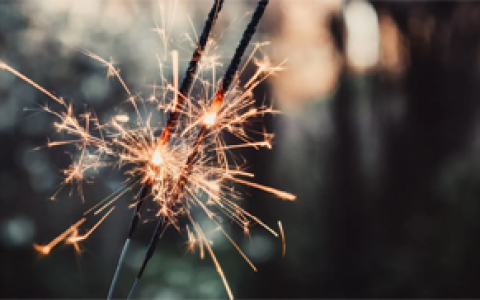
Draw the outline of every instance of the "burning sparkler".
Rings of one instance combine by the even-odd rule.
[[[247,27],[237,48],[220,86],[211,104],[202,120],[201,128],[194,142],[193,148],[188,157],[184,168],[170,196],[170,199],[172,207],[177,203],[189,178],[191,172],[196,159],[199,154],[199,149],[209,133],[215,125],[216,120],[224,102],[225,95],[229,89],[242,57],[248,45],[265,10],[268,0],[263,0],[259,2],[250,22]],[[158,240],[168,225],[162,227],[163,219],[159,218],[145,257],[141,268],[129,294],[128,299],[132,297],[136,287],[141,278],[146,267],[155,250]],[[217,270],[223,281],[230,298],[234,298],[221,268],[213,252],[207,242],[205,244],[217,269]],[[186,213],[192,224],[196,224],[187,210]],[[244,254],[240,251],[249,264],[253,265]],[[181,200],[182,207],[185,202]]]
[[[282,65],[272,67],[267,59],[254,61],[259,69],[244,85],[240,84],[237,74],[242,57],[253,35],[269,0],[260,0],[221,82],[205,80],[195,75],[197,68],[204,69],[208,66],[200,62],[201,56],[207,51],[206,47],[210,31],[222,6],[223,0],[215,0],[181,86],[176,81],[178,70],[174,67],[174,84],[165,86],[165,95],[174,93],[172,102],[149,99],[160,110],[170,114],[163,131],[151,121],[151,117],[143,118],[138,108],[147,102],[139,97],[133,96],[112,63],[88,51],[84,53],[107,66],[109,75],[116,77],[123,86],[136,113],[136,119],[131,121],[128,115],[120,114],[103,124],[91,111],[76,117],[71,105],[40,86],[23,74],[0,61],[0,68],[12,73],[30,84],[60,104],[62,110],[55,110],[46,105],[45,111],[57,117],[59,121],[54,124],[57,131],[67,133],[71,138],[67,140],[49,142],[47,146],[75,145],[79,151],[78,159],[64,171],[65,179],[53,197],[66,185],[84,180],[86,172],[103,167],[125,168],[126,186],[118,190],[86,212],[84,217],[46,245],[35,245],[35,249],[46,255],[55,246],[63,241],[74,246],[79,252],[79,242],[87,238],[113,210],[115,201],[128,191],[141,186],[129,232],[112,282],[108,297],[112,297],[116,282],[131,239],[141,217],[145,202],[149,197],[157,207],[157,224],[143,263],[129,297],[132,295],[162,234],[168,226],[187,231],[189,250],[199,249],[200,257],[204,259],[205,249],[212,259],[230,298],[234,298],[227,281],[211,247],[211,242],[193,217],[191,208],[198,207],[214,222],[252,268],[257,270],[241,250],[222,228],[220,212],[224,213],[248,233],[249,227],[256,222],[276,236],[279,235],[259,219],[246,211],[237,203],[241,195],[234,188],[235,184],[242,184],[266,191],[286,200],[296,200],[294,195],[249,181],[255,175],[242,170],[232,151],[237,148],[249,147],[260,148],[271,148],[272,135],[265,132],[251,132],[246,125],[259,117],[278,112],[269,106],[254,107],[253,89],[270,75],[281,69]],[[99,221],[83,235],[78,234],[87,217],[103,214]],[[228,145],[222,137],[226,132],[239,138],[240,144]],[[192,98],[191,88],[195,84],[205,93]],[[246,64],[253,60],[254,53],[266,44],[256,44]],[[179,219],[187,220],[186,226],[180,226]],[[202,200],[201,194],[206,196],[207,200]],[[179,54],[172,52],[174,59]],[[282,239],[283,231],[280,227]]]
[[[215,0],[206,20],[202,34],[201,34],[196,48],[189,63],[186,73],[179,90],[176,94],[174,105],[167,123],[162,132],[158,142],[158,146],[154,153],[152,160],[153,165],[158,168],[162,165],[163,161],[161,154],[161,148],[168,144],[171,136],[171,132],[175,126],[180,114],[180,109],[184,103],[189,90],[193,82],[194,76],[199,62],[204,51],[212,28],[222,7],[223,0]],[[122,251],[108,294],[107,299],[111,299],[118,279],[119,274],[128,250],[131,239],[141,216],[145,200],[151,192],[152,185],[149,181],[143,188],[132,219],[129,232]]]

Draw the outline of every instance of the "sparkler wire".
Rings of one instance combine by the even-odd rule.
[[[168,143],[171,132],[179,117],[181,106],[182,106],[193,81],[197,68],[198,64],[205,49],[211,29],[214,25],[223,4],[224,0],[216,0],[210,11],[204,26],[203,31],[200,37],[196,48],[189,63],[183,80],[179,89],[179,93],[178,93],[174,108],[170,114],[169,119],[161,135],[160,141],[164,143]]]
[[[224,97],[230,86],[237,71],[243,55],[251,40],[259,22],[263,15],[269,0],[260,0],[251,19],[244,32],[225,74],[220,87],[211,106],[212,113],[217,113],[223,102]],[[183,171],[172,194],[170,203],[175,203],[180,195],[182,191],[197,155],[200,144],[206,137],[208,130],[208,125],[204,123],[196,139],[194,147],[188,157]],[[155,250],[157,242],[168,225],[168,220],[166,226],[162,226],[164,222],[164,218],[160,218],[157,222],[156,228],[153,234],[141,268],[131,289],[128,299],[132,297],[135,290],[149,261]]]
[[[169,118],[165,127],[162,132],[160,140],[161,144],[166,144],[170,138],[171,130],[175,125],[178,119],[180,108],[192,83],[197,67],[208,40],[209,35],[221,9],[224,0],[216,0],[210,11],[207,19],[205,23],[204,28],[199,40],[197,47],[194,52],[179,90],[180,92],[177,99],[175,108],[170,114]],[[145,185],[141,193],[140,199],[137,205],[135,213],[133,217],[128,237],[131,238],[141,216],[141,211],[146,198],[151,192],[151,185]]]
[[[145,269],[146,265],[149,260],[153,255],[155,249],[149,249],[149,250],[146,255],[147,259],[143,262],[142,266],[132,287],[127,298],[127,300],[131,299],[142,276]],[[162,222],[161,221],[162,217],[160,217],[160,222],[157,223],[157,226],[156,231],[161,229],[160,233],[157,238],[157,235],[152,236],[152,239],[151,243],[156,243],[158,239],[162,237],[168,227],[168,223],[162,228]],[[156,240],[154,242],[153,239],[154,239]]]
[[[130,243],[133,233],[137,226],[141,216],[141,212],[146,198],[148,197],[149,193],[143,192],[150,188],[143,185],[140,198],[137,204],[132,221],[130,227],[128,236],[125,242],[114,274],[107,298],[108,299],[112,299],[113,295],[123,263],[126,257]]]
[[[252,37],[256,30],[257,25],[262,17],[267,5],[270,0],[260,0],[250,21],[245,30],[239,43],[228,67],[222,82],[222,85],[217,94],[217,100],[220,96],[222,100],[228,90],[233,80],[235,74],[241,61],[243,55],[250,42]]]
[[[174,128],[179,116],[179,111],[192,84],[199,62],[204,51],[211,31],[222,7],[224,0],[215,0],[213,5],[208,15],[205,23],[196,48],[189,63],[183,80],[181,84],[174,109],[169,115],[168,121],[161,134],[160,142],[164,144],[168,143],[171,135],[172,128]],[[140,194],[132,219],[128,235],[125,241],[122,252],[117,265],[108,294],[107,299],[111,299],[118,280],[119,274],[128,250],[131,239],[140,219],[145,201],[151,192],[151,185],[145,184],[142,188]]]
[[[149,261],[154,253],[159,240],[169,225],[169,221],[165,222],[164,218],[160,216],[157,222],[155,230],[151,238],[144,260],[133,285],[130,291],[127,299],[131,299],[138,284],[142,277],[144,271]],[[175,204],[183,189],[185,183],[193,165],[195,158],[198,153],[198,149],[207,131],[205,124],[197,137],[194,149],[188,156],[187,161],[183,170],[174,188],[171,196],[170,203]]]

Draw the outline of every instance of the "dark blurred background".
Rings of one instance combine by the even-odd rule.
[[[297,202],[285,202],[255,190],[248,190],[243,206],[273,227],[282,219],[287,243],[286,256],[282,258],[281,241],[256,225],[246,238],[239,228],[231,228],[232,235],[260,270],[255,274],[226,240],[218,237],[214,248],[237,298],[404,297],[479,297],[480,253],[480,123],[475,119],[480,112],[480,5],[474,2],[412,1],[273,0],[269,6],[255,38],[272,42],[264,51],[275,64],[288,59],[285,69],[260,86],[256,95],[280,108],[285,114],[265,119],[265,126],[276,133],[273,150],[243,151],[259,182],[297,194]],[[0,69],[0,297],[85,298],[105,298],[130,221],[131,212],[126,208],[134,195],[128,194],[119,200],[118,208],[82,246],[84,254],[78,255],[71,246],[59,246],[44,258],[33,250],[32,243],[46,243],[81,218],[84,211],[119,187],[123,176],[107,169],[96,183],[84,186],[86,203],[69,187],[59,194],[57,201],[49,201],[62,179],[61,171],[71,160],[62,148],[32,150],[55,136],[52,116],[34,111],[52,100],[11,74]],[[165,26],[179,44],[182,71],[192,49],[184,35],[199,32],[212,1],[29,1],[0,1],[0,59],[77,106],[92,106],[99,115],[110,114],[127,97],[116,80],[105,78],[105,68],[79,51],[86,48],[101,56],[114,58],[127,84],[136,93],[147,95],[159,74],[156,56],[165,56],[163,44],[152,28]],[[227,295],[211,261],[185,252],[185,237],[172,230],[163,238],[138,290],[138,297],[164,299],[181,298],[224,299]],[[255,1],[226,1],[213,35],[225,66],[255,6]],[[126,296],[144,254],[154,224],[143,224],[134,240],[116,295]]]

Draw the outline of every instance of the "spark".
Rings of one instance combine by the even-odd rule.
[[[45,245],[41,245],[35,244],[33,245],[34,249],[38,251],[40,254],[45,255],[49,254],[53,247],[54,247],[64,240],[81,225],[86,221],[86,218],[81,219],[71,226],[61,234],[54,239],[52,241]]]
[[[223,228],[219,227],[219,228],[222,232],[226,238],[227,238],[240,254],[244,259],[250,266],[255,272],[257,272],[257,268],[255,266],[249,259],[236,243],[234,241],[224,230]]]
[[[116,207],[111,207],[109,211],[104,215],[102,217],[92,228],[90,228],[88,232],[83,235],[78,235],[78,227],[73,230],[73,234],[71,234],[71,236],[66,239],[66,243],[69,244],[74,244],[74,245],[81,241],[82,241],[89,237],[95,230],[110,214],[114,209]]]
[[[3,69],[13,74],[28,83],[48,96],[52,99],[61,104],[64,105],[64,101],[62,99],[55,96],[47,90],[46,89],[42,87],[34,81],[18,71],[0,60],[0,69]]]
[[[223,282],[228,294],[229,298],[232,299],[234,298],[231,290],[227,280],[219,263],[211,247],[207,242],[205,245],[209,253],[216,268],[216,269],[220,276]]]
[[[282,256],[284,257],[286,254],[286,245],[285,236],[282,224],[282,223],[279,219],[278,223],[279,229],[281,235],[282,241]]]

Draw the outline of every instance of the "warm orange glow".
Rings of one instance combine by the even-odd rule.
[[[341,69],[342,57],[338,54],[333,37],[330,30],[330,23],[333,15],[340,14],[345,0],[322,0],[320,1],[308,1],[308,5],[299,5],[298,1],[270,1],[271,3],[279,6],[278,12],[289,12],[287,13],[278,13],[282,20],[275,32],[271,54],[271,61],[276,64],[288,59],[285,69],[271,78],[276,101],[280,107],[285,108],[286,113],[304,109],[308,109],[308,102],[320,99],[335,89]]]
[[[50,252],[52,248],[50,246],[46,245],[42,246],[43,245],[33,244],[34,249],[42,255],[48,255]]]
[[[152,159],[152,164],[156,166],[160,166],[163,162],[163,159],[161,155],[160,148],[157,148],[154,153]]]
[[[395,78],[402,75],[408,65],[408,50],[406,46],[406,43],[398,27],[389,14],[381,14],[379,20],[380,24],[381,48],[380,65],[386,72],[388,74]]]
[[[209,112],[211,113],[207,113],[204,118],[204,124],[208,126],[209,127],[214,125],[216,120],[217,114],[216,112]]]

